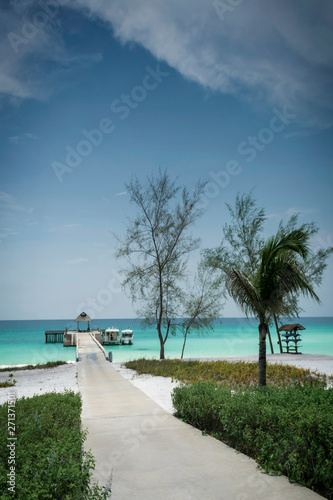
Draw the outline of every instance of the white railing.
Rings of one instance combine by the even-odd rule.
[[[94,341],[97,345],[102,351],[104,353],[106,361],[108,359],[107,356],[106,352],[103,346],[102,346],[91,332],[89,332],[89,334]]]

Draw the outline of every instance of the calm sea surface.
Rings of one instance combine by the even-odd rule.
[[[62,330],[66,327],[75,329],[76,325],[73,321],[65,320],[31,320],[29,321],[0,321],[0,365],[44,363],[48,361],[63,360],[75,360],[75,347],[64,347],[60,344],[45,344],[45,330]],[[220,322],[216,322],[213,333],[204,337],[194,333],[188,336],[184,357],[216,357],[258,354],[258,329],[256,321],[239,318],[223,318]],[[146,357],[159,359],[159,343],[156,330],[150,329],[142,330],[140,326],[140,320],[134,319],[94,320],[92,326],[103,328],[114,326],[121,330],[130,327],[134,330],[134,344],[130,346],[106,346],[107,351],[112,350],[114,362]],[[306,329],[302,334],[302,339],[300,351],[304,353],[321,354],[333,354],[333,318],[320,318],[302,318],[294,321],[302,324]],[[183,337],[179,335],[174,337],[170,336],[165,345],[165,357],[170,358],[180,358],[183,341]],[[274,350],[278,354],[277,336],[275,328],[271,327]],[[267,352],[271,351],[267,341]]]

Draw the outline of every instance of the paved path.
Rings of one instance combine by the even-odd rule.
[[[91,337],[89,333],[85,332],[80,332],[78,339],[78,351],[79,361],[96,361],[98,360],[105,361],[105,355],[102,350],[98,346]]]
[[[89,432],[86,447],[91,449],[96,459],[96,472],[93,478],[101,484],[106,484],[113,472],[112,500],[268,500],[313,500],[323,498],[308,489],[295,484],[290,484],[285,477],[271,477],[257,470],[255,462],[251,459],[209,436],[203,436],[200,431],[180,421],[165,411],[142,392],[125,379],[103,358],[99,355],[98,347],[87,340],[87,345],[80,348],[80,360],[77,365],[78,369],[78,381],[83,400],[83,425]]]

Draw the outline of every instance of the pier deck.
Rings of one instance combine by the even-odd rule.
[[[48,343],[63,343],[65,330],[48,330],[46,331],[45,332],[45,342]]]
[[[110,363],[98,359],[94,362],[89,351],[90,347],[82,337],[82,347],[88,348],[86,358],[77,364],[78,372],[78,382],[83,401],[82,420],[83,427],[89,429],[85,449],[91,449],[96,461],[96,466],[93,479],[103,485],[108,484],[112,473],[112,500],[154,500],[158,499],[169,500],[247,500],[321,500],[321,496],[308,489],[297,484],[292,484],[283,476],[271,476],[259,470],[255,461],[210,436],[204,436],[201,431],[177,419],[159,406],[146,395],[121,376]]]
[[[89,332],[82,330],[46,330],[45,333],[45,343],[62,343],[65,347],[70,346],[76,346],[76,339],[77,335],[81,336]],[[98,330],[92,329],[90,331],[103,346],[103,335],[105,331],[100,329]]]
[[[87,332],[80,332],[78,339],[78,361],[106,361],[105,355],[101,348],[98,346]]]

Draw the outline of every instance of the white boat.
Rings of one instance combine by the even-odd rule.
[[[112,326],[112,328],[107,328],[104,333],[103,338],[103,344],[106,345],[119,345],[120,343],[120,334],[119,329],[116,328]]]
[[[120,341],[121,345],[132,345],[133,343],[133,339],[134,335],[132,330],[129,328],[130,329],[122,330],[122,333]]]

